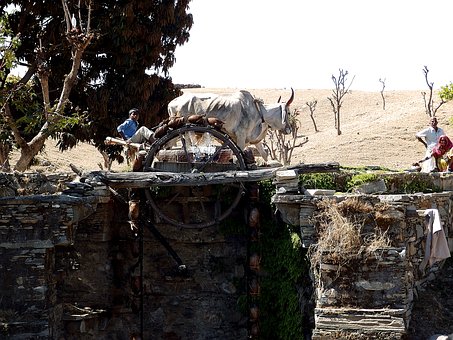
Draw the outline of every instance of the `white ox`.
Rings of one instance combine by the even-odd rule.
[[[267,154],[261,142],[264,138],[268,128],[281,131],[286,134],[291,133],[291,127],[288,116],[290,108],[289,107],[294,98],[294,90],[292,89],[291,98],[285,103],[265,104],[257,100],[247,91],[242,90],[226,96],[211,94],[185,94],[172,100],[168,105],[168,112],[170,117],[179,116],[186,117],[194,114],[203,115],[207,117],[215,117],[223,122],[223,129],[233,140],[242,151],[247,144],[254,144],[263,159],[267,161]]]

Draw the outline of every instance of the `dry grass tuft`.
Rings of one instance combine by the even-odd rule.
[[[342,215],[346,216],[350,216],[360,214],[368,214],[373,212],[374,208],[372,205],[367,202],[360,200],[356,197],[352,197],[350,198],[345,200],[337,204],[339,210]]]
[[[379,250],[382,249],[388,248],[391,246],[391,242],[387,234],[387,231],[383,231],[380,229],[376,229],[376,232],[372,234],[368,238],[364,238],[364,242],[366,245],[366,251],[369,253],[374,253]]]
[[[335,200],[324,200],[319,202],[318,208],[321,212],[316,218],[318,221],[318,241],[316,246],[310,253],[313,263],[319,263],[322,258],[337,263],[341,263],[357,256],[360,252],[362,243],[360,235],[361,233],[361,226],[356,223],[351,222],[348,218],[343,215]]]
[[[374,220],[373,225],[377,226],[375,219],[376,212],[374,207],[370,204],[355,198],[350,198],[338,203],[334,200],[323,200],[319,201],[317,207],[319,212],[315,218],[318,236],[318,242],[310,250],[309,255],[313,265],[321,264],[321,260],[343,265],[351,260],[360,258],[363,252],[372,253],[380,249],[390,247],[390,241],[387,232],[378,227],[374,228],[374,232],[363,233],[364,225]],[[377,211],[382,213],[385,211],[385,207],[379,207]]]

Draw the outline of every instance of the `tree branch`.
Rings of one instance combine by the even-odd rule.
[[[22,137],[13,117],[12,117],[8,101],[10,99],[7,99],[4,104],[2,110],[5,121],[12,132],[15,140],[18,145],[22,148],[26,148],[27,144],[26,140]]]

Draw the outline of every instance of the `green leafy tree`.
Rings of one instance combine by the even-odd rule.
[[[20,34],[21,44],[16,51],[16,59],[28,70],[21,82],[33,78],[40,80],[35,82],[42,108],[36,115],[40,115],[44,123],[31,139],[25,139],[21,130],[12,128],[23,113],[7,105],[1,113],[3,117],[10,117],[11,126],[16,144],[21,148],[21,160],[14,166],[18,170],[24,170],[49,137],[58,138],[61,150],[75,146],[78,141],[92,141],[101,149],[106,149],[103,142],[105,137],[115,132],[115,128],[126,116],[126,112],[132,107],[140,107],[142,124],[152,125],[158,122],[165,113],[166,103],[179,94],[168,75],[168,70],[175,63],[174,49],[187,41],[193,20],[187,11],[190,0],[142,1],[86,1],[64,0],[60,3],[48,0],[41,2],[23,0],[13,13],[8,16],[12,34]],[[17,1],[7,0],[0,7],[0,16],[5,16],[6,8]]]
[[[0,18],[0,79],[2,82],[0,88],[6,87],[5,81],[9,70],[16,66],[16,59],[15,52],[20,43],[19,37],[13,35],[8,23],[8,17],[6,14]],[[9,170],[8,154],[10,152],[12,140],[11,140],[7,125],[4,119],[0,115],[0,164],[2,169]],[[6,103],[9,99],[7,95],[12,94],[12,91],[0,91],[0,107],[3,112]]]
[[[9,98],[2,96],[0,100],[2,108],[5,109],[5,104],[13,108],[13,110],[21,113],[20,118],[16,120],[15,125],[22,133],[25,136],[32,136],[36,130],[37,132],[42,124],[42,115],[34,114],[42,109],[36,95],[34,86],[32,81],[22,84],[19,82],[19,78],[15,76],[9,76],[3,91],[5,94],[9,94]],[[5,121],[4,116],[0,116],[0,160],[1,170],[10,171],[9,154],[14,143],[13,135],[8,123]]]
[[[446,102],[447,102],[453,99],[453,83],[450,83],[450,84],[443,86],[441,86],[441,89],[439,93],[440,99]]]
[[[50,71],[47,64],[46,49],[41,36],[37,34],[36,39],[39,43],[33,52],[33,64],[29,68],[25,76],[10,89],[3,87],[2,92],[6,91],[6,99],[1,112],[2,118],[11,132],[15,142],[21,148],[21,155],[14,168],[19,171],[23,171],[27,169],[36,154],[42,149],[47,138],[58,130],[61,122],[65,119],[65,110],[67,106],[70,92],[75,83],[84,51],[94,36],[90,31],[89,24],[78,35],[73,29],[67,3],[62,0],[61,17],[66,24],[62,38],[67,42],[71,52],[71,58],[67,72],[58,91],[59,98],[51,103],[49,76]],[[39,81],[42,92],[42,111],[38,114],[42,120],[38,130],[29,141],[25,136],[25,131],[21,130],[18,122],[22,117],[18,116],[18,112],[13,112],[13,98],[17,88],[22,85],[27,83],[26,79],[30,78],[33,73]],[[18,14],[22,13],[28,3],[20,4],[19,10],[5,16],[5,7],[2,7],[2,17],[8,19],[12,34],[16,36],[21,35],[21,44],[16,50],[16,58],[20,61],[25,57],[20,55],[21,48],[25,46],[26,37],[20,30],[16,30]],[[39,30],[45,31],[47,22],[51,18],[47,18],[40,22]],[[87,21],[89,22],[91,13],[90,2],[88,2]],[[8,79],[3,78],[1,83],[6,84]],[[8,75],[9,70],[5,70],[3,76]],[[22,23],[22,26],[26,26],[30,23]],[[33,7],[29,14],[33,14]]]
[[[2,17],[0,17],[0,79],[4,79],[6,70],[10,69],[15,66],[16,62],[15,52],[20,43],[19,37],[13,35],[8,23],[8,15],[6,14]]]

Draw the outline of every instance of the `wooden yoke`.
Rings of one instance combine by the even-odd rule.
[[[137,143],[127,143],[126,141],[112,137],[106,137],[105,142],[106,145],[119,145],[128,146],[134,148],[138,150],[140,148],[141,144]]]
[[[106,137],[104,144],[108,145],[121,145],[126,147],[126,157],[128,164],[132,161],[133,171],[138,171],[142,168],[142,164],[144,157],[139,150],[144,145],[137,143],[127,143],[126,141],[112,137]]]

